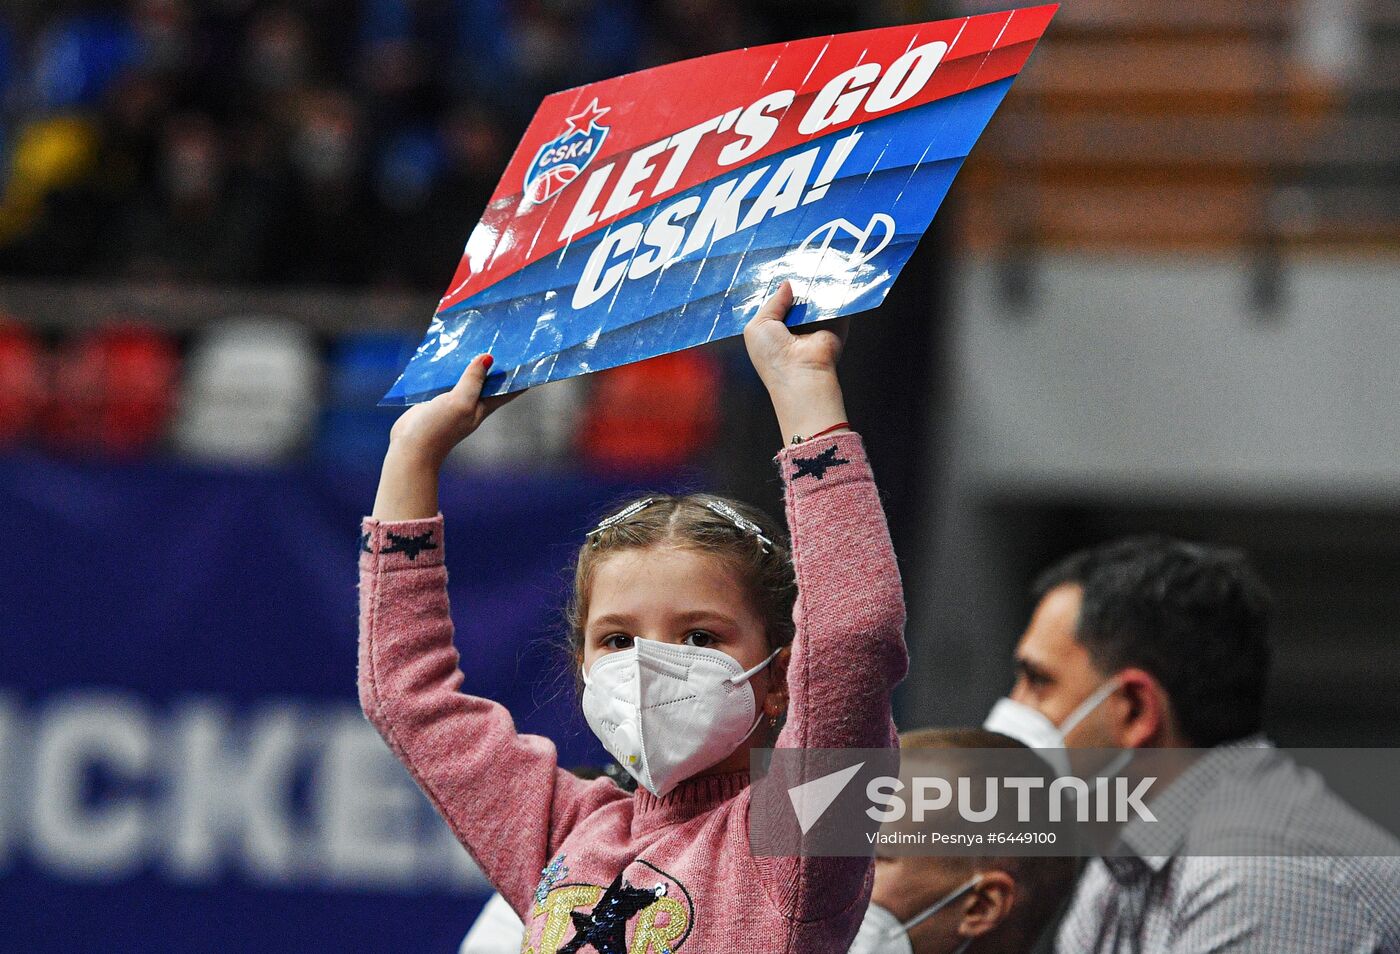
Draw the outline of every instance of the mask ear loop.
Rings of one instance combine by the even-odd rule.
[[[1121,680],[1115,675],[1109,679],[1075,708],[1057,728],[1062,738],[1078,725],[1122,685]]]
[[[761,662],[753,667],[737,675],[729,677],[726,681],[732,685],[748,682],[751,678],[768,665],[785,647],[780,646]],[[754,721],[743,737],[739,740],[740,744],[751,736],[763,719],[763,713],[760,708]]]
[[[736,685],[742,682],[746,682],[768,665],[785,647],[780,647],[776,649],[760,663],[749,669],[744,671],[737,675],[729,677],[726,681],[732,684]]]
[[[977,886],[983,878],[980,874],[975,874],[958,888],[935,903],[913,918],[901,925],[902,929],[906,932],[911,930]]]

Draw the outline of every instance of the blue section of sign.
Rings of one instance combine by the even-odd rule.
[[[374,495],[375,471],[322,467],[269,471],[65,463],[37,457],[0,457],[0,512],[5,513],[7,545],[0,549],[0,605],[6,606],[0,644],[0,950],[30,952],[369,952],[455,950],[489,889],[469,871],[465,855],[359,712],[356,700],[356,568],[358,519]],[[549,736],[566,766],[600,764],[605,756],[579,715],[558,613],[567,585],[566,565],[588,526],[633,488],[591,477],[489,479],[448,474],[443,486],[450,597],[466,668],[465,688],[505,703],[522,731]]]
[[[436,316],[414,358],[381,403],[414,403],[451,387],[474,355],[490,351],[497,370],[487,380],[485,394],[497,394],[615,366],[738,334],[765,298],[784,279],[792,280],[799,299],[788,324],[800,324],[867,310],[880,303],[938,209],[958,169],[1011,85],[1010,78],[826,136],[735,170],[618,221],[525,268]],[[663,256],[665,226],[684,233],[688,242],[715,194],[742,194],[723,236],[680,251],[663,269],[647,270],[647,256]],[[805,173],[797,206],[782,201],[779,174],[797,168]],[[817,179],[826,161],[858,134],[836,177],[823,191]]]

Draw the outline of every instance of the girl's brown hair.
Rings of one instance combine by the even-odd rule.
[[[797,590],[787,537],[777,523],[762,510],[732,499],[706,494],[669,495],[650,494],[616,511],[623,519],[609,518],[587,537],[579,551],[575,566],[573,593],[565,611],[569,632],[569,649],[576,663],[583,658],[583,628],[587,618],[591,586],[597,565],[610,553],[665,545],[699,550],[728,561],[746,588],[747,596],[763,621],[770,650],[791,644],[794,634],[793,611]],[[751,526],[745,527],[724,513],[726,509]]]

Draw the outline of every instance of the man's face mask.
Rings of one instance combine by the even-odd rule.
[[[981,875],[975,875],[966,882],[941,898],[907,921],[900,922],[896,916],[878,904],[871,903],[848,954],[914,954],[909,932],[977,886],[981,879]],[[955,948],[953,954],[959,954],[971,944],[970,937]]]
[[[1121,683],[1116,676],[1103,683],[1081,703],[1058,725],[1038,710],[1006,696],[995,703],[983,724],[984,729],[1004,735],[1036,750],[1062,775],[1072,774],[1068,756],[1062,751],[1066,748],[1065,737],[1089,715],[1118,689]]]

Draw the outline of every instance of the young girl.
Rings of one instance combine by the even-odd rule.
[[[835,368],[843,338],[828,328],[794,335],[782,321],[794,299],[786,281],[744,330],[749,354],[769,393],[788,446],[776,457],[785,486],[791,553],[771,520],[742,504],[707,496],[643,498],[601,523],[582,543],[572,604],[573,646],[584,684],[583,712],[606,747],[641,783],[632,795],[605,778],[586,782],[560,769],[549,740],[516,733],[509,713],[495,703],[458,692],[462,678],[448,608],[437,481],[441,461],[505,399],[479,399],[491,357],[475,358],[453,390],[405,412],[393,429],[374,510],[361,535],[359,688],[364,711],[525,925],[522,952],[632,954],[847,951],[868,903],[872,865],[865,858],[753,857],[748,845],[749,749],[775,741],[787,748],[869,748],[895,745],[890,694],[907,669],[902,590],[883,514],[859,436],[849,430]]]

